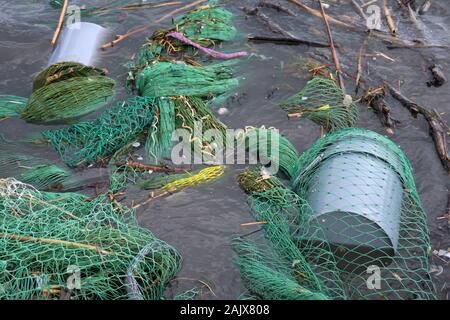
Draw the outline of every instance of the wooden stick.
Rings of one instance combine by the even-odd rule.
[[[154,192],[150,192],[148,197],[149,198],[144,201],[140,203],[133,206],[132,205],[132,209],[136,209],[146,205],[152,201],[156,199],[167,195],[172,193],[177,190],[169,190],[167,191],[160,192],[160,193],[155,195],[155,193]]]
[[[311,8],[297,0],[287,0],[290,2],[296,5],[308,13],[319,18],[321,18],[322,17],[321,12],[315,9]],[[362,29],[358,27],[344,22],[329,16],[327,16],[327,20],[331,23],[344,27],[355,30],[361,31]]]
[[[182,7],[172,11],[169,13],[156,20],[152,23],[147,25],[145,25],[134,30],[130,31],[123,35],[118,35],[117,34],[116,39],[101,46],[102,50],[103,49],[111,48],[119,42],[131,36],[146,30],[155,25],[183,11],[191,8],[201,3],[207,2],[209,0],[198,0],[194,2]]]
[[[365,21],[367,21],[368,17],[367,16],[364,12],[360,5],[354,0],[351,0],[353,5],[355,8],[357,12],[364,20]]]
[[[169,167],[166,165],[159,165],[161,166],[155,165],[149,165],[137,162],[133,162],[131,161],[126,163],[127,166],[132,168],[139,169],[145,171],[161,172],[165,172],[176,173],[176,172],[181,173],[185,173],[186,171],[185,169],[181,168],[173,168]]]
[[[252,222],[240,224],[241,227],[244,227],[258,225],[264,225],[269,223],[266,221],[254,221],[256,222]]]
[[[428,122],[433,140],[434,140],[436,150],[441,160],[443,166],[449,175],[450,173],[450,158],[448,148],[448,143],[446,137],[446,131],[447,125],[442,119],[438,112],[434,109],[430,110],[426,108],[421,106],[402,95],[400,91],[399,91],[390,85],[391,84],[385,83],[390,92],[393,97],[400,102],[403,106],[407,108],[414,117],[418,114],[422,114]]]
[[[400,122],[391,117],[391,109],[385,100],[385,91],[384,87],[382,87],[368,92],[363,96],[361,100],[366,103],[372,108],[379,117],[382,124],[383,124],[388,135],[394,135],[394,126]]]
[[[247,40],[251,41],[262,42],[271,42],[276,44],[295,45],[307,45],[313,47],[329,47],[329,44],[325,43],[306,40],[297,38],[283,37],[258,36],[248,36]]]
[[[367,43],[370,37],[370,33],[369,35],[364,41],[360,49],[358,58],[357,67],[357,72],[355,82],[355,94],[358,94],[359,89],[361,80],[362,66],[363,58],[366,51]]]
[[[69,2],[68,0],[65,0],[61,11],[58,23],[57,28],[55,32],[51,41],[51,46],[53,46],[55,45],[61,31],[62,26],[64,21],[65,16]]]
[[[325,23],[326,30],[328,37],[331,52],[333,61],[335,65],[336,71],[338,78],[340,87],[343,91],[345,95],[345,86],[340,65],[335,48],[333,39],[328,21],[327,15],[325,13],[324,7],[322,1],[320,0],[319,1],[322,16]]]
[[[150,5],[152,4],[143,4],[145,3],[139,4],[131,4],[124,7],[116,8],[100,8],[96,10],[95,10],[91,13],[104,13],[112,11],[123,11],[141,9],[147,9],[164,7],[174,5],[179,5],[184,3],[177,1],[175,2],[171,2],[156,4]]]
[[[38,242],[50,244],[59,244],[70,247],[84,248],[87,249],[94,250],[103,254],[111,254],[112,252],[107,251],[100,248],[96,246],[73,242],[62,240],[43,238],[38,238],[27,236],[23,236],[19,235],[11,234],[0,233],[0,237],[4,237],[8,238],[12,240],[17,240],[27,242]]]
[[[280,34],[288,38],[295,38],[295,36],[289,32],[285,30],[279,25],[276,23],[269,17],[258,9],[257,7],[252,9],[244,7],[242,8],[241,8],[245,13],[249,15],[253,15],[257,17],[265,23],[269,28],[272,32]]]
[[[290,9],[284,6],[279,3],[274,3],[264,0],[262,1],[260,1],[257,5],[257,7],[263,7],[273,9],[278,11],[279,12],[283,12],[293,16],[296,16],[295,12],[294,12]]]
[[[392,36],[394,36],[394,38],[397,34],[397,32],[393,18],[387,4],[387,0],[384,0],[383,5],[384,12],[386,19],[387,24],[391,32]]]

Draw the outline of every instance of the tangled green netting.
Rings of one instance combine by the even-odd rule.
[[[327,134],[300,156],[294,168],[295,173],[291,179],[291,190],[274,177],[263,179],[259,173],[254,171],[243,173],[239,180],[241,185],[250,195],[249,202],[256,219],[263,224],[265,240],[256,245],[244,238],[236,238],[233,243],[237,256],[236,260],[249,291],[261,298],[273,299],[435,299],[435,291],[429,272],[430,245],[426,217],[416,189],[410,165],[404,153],[389,139],[367,130],[359,129],[346,129]],[[377,206],[385,210],[395,210],[382,203],[391,201],[381,191],[389,179],[400,180],[400,200],[397,244],[394,250],[394,241],[389,233],[380,232],[381,222],[374,223],[373,213],[382,214]],[[370,268],[380,268],[380,284],[368,281],[371,275]],[[336,162],[350,160],[355,154],[362,162],[349,162],[347,167]],[[322,192],[323,203],[319,203],[313,195]],[[376,165],[385,166],[386,171],[374,170]],[[367,194],[368,187],[374,190],[373,194]],[[323,185],[325,179],[330,186]]]
[[[173,61],[174,59],[183,60],[184,58],[189,62],[194,62],[202,57],[196,49],[187,46],[176,39],[167,37],[168,33],[174,31],[179,32],[191,40],[205,47],[210,47],[217,46],[224,41],[230,41],[235,38],[237,33],[236,29],[233,25],[233,14],[222,7],[211,4],[206,7],[199,8],[185,14],[175,19],[172,27],[165,29],[156,30],[150,38],[148,42],[144,44],[137,56],[136,62],[130,66],[131,73],[133,73],[157,60],[166,60]]]
[[[302,90],[297,94],[289,98],[281,104],[282,108],[289,113],[290,116],[305,117],[324,127],[326,131],[332,131],[344,128],[355,126],[358,118],[358,111],[356,106],[352,101],[350,95],[345,95],[337,85],[335,81],[325,78],[321,76],[317,76],[310,80]]]
[[[27,103],[28,99],[23,97],[16,96],[10,95],[0,95],[0,118],[13,117],[19,116],[19,115],[25,107]]]
[[[170,156],[172,132],[176,129],[182,128],[193,131],[196,122],[201,120],[205,130],[212,128],[224,131],[225,127],[209,109],[206,103],[218,95],[226,94],[238,85],[238,80],[232,76],[232,62],[219,63],[203,66],[191,59],[189,63],[174,60],[168,51],[163,50],[165,44],[161,44],[158,57],[149,53],[147,45],[141,52],[145,52],[147,58],[144,63],[131,66],[128,83],[134,86],[142,97],[131,100],[107,110],[95,120],[79,123],[63,129],[44,131],[43,136],[48,139],[66,163],[71,166],[95,164],[103,164],[115,153],[142,133],[147,132],[146,153],[150,162],[157,163],[162,159]],[[230,24],[232,14],[223,8],[212,6],[194,10],[175,20],[179,22],[174,28],[186,30],[212,42],[229,39],[234,36],[235,28]],[[149,108],[141,105],[143,100],[155,107]],[[180,46],[182,52],[196,52]],[[204,141],[199,141],[200,146],[205,145]],[[160,29],[155,34],[164,32]]]
[[[154,99],[143,97],[137,97],[120,103],[108,109],[95,119],[90,121],[81,122],[66,128],[45,131],[42,133],[45,138],[49,139],[52,145],[59,154],[64,162],[71,166],[76,166],[100,163],[105,163],[113,154],[132,140],[150,125],[154,114]]]
[[[164,286],[178,271],[181,258],[175,249],[157,238],[147,230],[139,227],[134,218],[134,212],[124,206],[115,206],[104,195],[94,199],[75,193],[60,194],[40,192],[30,186],[13,179],[0,179],[0,281],[2,285],[0,289],[0,299],[163,299]],[[74,285],[72,276],[78,276],[79,285]]]

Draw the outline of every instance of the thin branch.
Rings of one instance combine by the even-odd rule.
[[[359,90],[361,80],[362,68],[362,64],[364,55],[366,51],[368,41],[370,37],[370,33],[369,35],[364,41],[360,49],[357,64],[357,70],[355,82],[355,94],[357,94]]]
[[[196,6],[197,5],[209,1],[207,0],[198,0],[194,2],[182,7],[172,11],[169,13],[154,21],[150,24],[145,25],[134,30],[130,31],[123,35],[117,35],[115,40],[112,41],[104,44],[101,48],[104,49],[110,48],[112,47],[121,41],[125,39],[138,33],[142,32],[159,23],[181,12],[189,9]]]
[[[55,32],[51,41],[51,46],[53,46],[55,45],[61,31],[62,26],[64,21],[65,16],[69,2],[68,0],[64,0],[64,3],[62,8],[61,11],[58,23],[57,28],[55,31]]]
[[[241,227],[244,227],[258,225],[264,225],[269,223],[266,221],[254,221],[256,222],[252,222],[240,224]]]
[[[315,9],[311,8],[297,0],[287,0],[290,2],[296,5],[308,13],[319,18],[323,17],[322,16],[320,11]],[[331,23],[354,30],[363,31],[365,31],[358,27],[344,22],[329,16],[327,16],[327,20]]]
[[[354,6],[356,11],[364,20],[365,21],[367,21],[368,17],[367,16],[364,12],[360,5],[354,0],[351,0],[353,5]]]
[[[13,240],[17,240],[25,242],[39,242],[49,244],[58,244],[63,245],[69,247],[81,248],[93,250],[106,255],[113,253],[102,249],[96,246],[62,240],[55,239],[41,238],[37,238],[29,236],[18,235],[14,234],[0,233],[0,238],[7,238]]]
[[[140,9],[148,9],[164,7],[174,5],[180,5],[184,3],[177,1],[175,2],[171,2],[156,4],[144,4],[146,3],[138,4],[131,4],[124,7],[114,8],[100,8],[96,10],[93,11],[92,14],[101,13],[105,13],[113,11],[124,11]]]
[[[127,166],[131,168],[137,169],[145,171],[161,172],[174,173],[183,173],[187,172],[185,169],[181,168],[173,168],[166,165],[149,165],[137,162],[133,162],[131,161],[124,164]],[[117,164],[118,167],[122,164]]]
[[[338,57],[335,49],[334,42],[330,28],[328,21],[327,15],[325,13],[324,7],[322,1],[320,0],[319,1],[322,16],[325,23],[326,30],[328,37],[331,52],[333,61],[335,65],[336,71],[338,78],[340,87],[343,91],[345,94],[345,86]]]
[[[283,37],[258,36],[248,36],[247,40],[251,41],[260,42],[271,42],[276,44],[295,45],[307,45],[313,47],[319,47],[323,48],[325,47],[329,47],[329,44],[325,43],[306,40],[297,38]]]

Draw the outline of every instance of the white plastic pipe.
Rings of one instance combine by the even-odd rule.
[[[100,50],[100,47],[107,34],[107,29],[104,28],[96,24],[85,22],[78,22],[65,27],[62,31],[57,44],[56,48],[53,52],[49,60],[49,65],[59,62],[65,62],[69,61],[78,62],[89,66],[93,66]]]

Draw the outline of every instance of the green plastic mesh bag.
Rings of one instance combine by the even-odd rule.
[[[60,194],[39,192],[28,185],[13,179],[1,179],[0,184],[0,281],[2,285],[0,292],[0,299],[159,299],[163,298],[164,286],[176,273],[180,266],[181,258],[175,249],[157,238],[147,230],[137,226],[134,217],[134,212],[123,206],[117,206],[109,201],[105,195],[91,200],[81,194],[69,193]]]
[[[171,98],[159,98],[158,101],[155,114],[146,141],[146,150],[150,163],[158,163],[161,158],[170,158],[172,143],[172,132],[176,129],[175,122],[175,99]]]
[[[149,127],[152,121],[154,113],[153,99],[144,97],[136,97],[119,103],[105,111],[94,120],[82,122],[62,129],[44,131],[42,134],[45,138],[49,139],[53,147],[60,155],[63,161],[71,166],[79,166],[93,164],[97,164],[104,165],[111,156],[120,149],[135,138],[142,132]]]
[[[33,83],[33,91],[20,115],[22,119],[34,123],[48,123],[68,121],[76,119],[93,112],[108,102],[108,100],[113,94],[113,88],[115,83],[112,79],[105,76],[101,70],[83,65],[75,62],[61,62],[50,66],[39,74],[35,79]]]
[[[45,86],[33,92],[24,111],[21,113],[21,118],[29,122],[38,123],[48,123],[69,120],[78,118],[88,114],[96,110],[108,102],[108,98],[112,96],[113,92],[114,81],[109,78],[97,76],[91,77],[77,77]]]
[[[175,129],[184,129],[189,132],[189,136],[192,146],[192,150],[210,154],[208,144],[201,133],[197,132],[198,136],[194,136],[194,131],[197,124],[201,123],[203,133],[211,129],[217,129],[224,137],[226,127],[223,123],[219,121],[201,99],[194,96],[177,96],[179,97],[163,98],[157,99],[158,111],[155,115],[146,143],[146,150],[150,163],[157,163],[164,157],[169,158],[172,150],[172,134]]]
[[[435,299],[435,291],[429,272],[430,245],[426,218],[414,182],[409,162],[403,152],[389,139],[367,130],[359,129],[345,129],[331,133],[320,139],[298,159],[291,182],[292,190],[274,183],[265,183],[262,187],[242,188],[251,193],[250,204],[257,220],[264,222],[265,242],[272,253],[267,261],[274,260],[285,268],[285,276],[289,278],[296,274],[290,266],[296,265],[304,276],[296,279],[297,283],[311,292],[323,295],[330,299]],[[238,254],[238,265],[245,264],[241,270],[251,292],[261,297],[265,297],[256,278],[248,273],[253,261],[245,258],[250,252],[243,250],[246,254]],[[261,178],[249,176],[247,180],[241,178],[241,184],[250,185],[248,181],[259,182]],[[279,292],[269,296],[274,299],[283,299],[287,294]],[[240,239],[234,247],[238,253],[243,241],[245,248],[247,241]],[[261,279],[270,278],[271,274],[260,274]],[[315,279],[311,284],[307,280]]]
[[[215,41],[230,41],[234,39],[237,32],[232,23],[233,14],[229,11],[221,7],[212,6],[210,7],[205,7],[197,9],[179,17],[174,20],[176,30],[182,33],[190,39],[197,42],[202,40],[209,39],[213,45]]]
[[[355,126],[358,118],[358,111],[356,106],[352,101],[350,96],[344,94],[334,81],[320,76],[318,76],[309,81],[303,89],[297,94],[289,98],[281,104],[281,107],[288,112],[290,117],[303,117],[311,120],[324,127],[326,131],[332,131]]]
[[[230,68],[230,62],[219,63],[206,66],[194,66],[182,63],[158,62],[148,66],[138,73],[136,80],[136,86],[140,95],[152,97],[163,97],[184,95],[191,96],[208,97],[224,93],[236,87],[238,83],[237,79],[233,77],[232,71]]]

